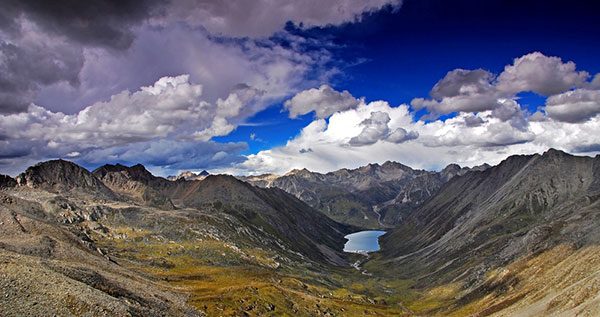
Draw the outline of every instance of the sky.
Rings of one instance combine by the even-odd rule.
[[[0,173],[15,176],[37,162],[59,158],[70,160],[91,170],[104,164],[144,164],[154,175],[167,176],[189,170],[240,175],[283,174],[297,167],[322,172],[391,160],[419,169],[438,170],[451,163],[467,166],[498,163],[509,155],[541,153],[553,147],[577,155],[593,156],[600,153],[600,5],[597,1],[351,0],[241,0],[31,1],[7,0],[0,2]]]

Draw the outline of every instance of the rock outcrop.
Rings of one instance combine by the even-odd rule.
[[[11,177],[7,175],[4,175],[0,174],[0,189],[7,188],[11,188],[16,186],[17,184],[17,182]]]

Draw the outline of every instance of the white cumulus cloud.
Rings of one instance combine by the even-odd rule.
[[[314,88],[302,91],[295,95],[292,99],[288,100],[284,103],[284,107],[289,111],[289,116],[292,118],[315,111],[315,116],[318,118],[326,118],[336,112],[355,108],[360,104],[361,100],[355,98],[346,90],[339,92],[327,85],[323,85],[318,88]]]
[[[27,158],[38,160],[57,157],[76,157],[85,162],[96,162],[99,158],[106,161],[125,160],[132,157],[132,153],[140,154],[137,160],[148,160],[149,156],[146,152],[160,147],[161,151],[153,151],[155,155],[170,156],[168,143],[157,143],[158,140],[171,140],[172,148],[176,151],[183,151],[181,144],[205,149],[212,137],[226,135],[236,127],[228,122],[228,118],[237,116],[239,111],[230,104],[235,103],[237,108],[246,100],[250,100],[252,95],[244,97],[235,96],[214,104],[204,101],[202,97],[202,86],[190,82],[189,74],[173,77],[163,77],[150,86],[145,86],[134,92],[124,91],[113,96],[108,101],[95,103],[74,114],[54,112],[34,104],[30,105],[27,112],[0,116],[0,133],[3,137],[0,149],[13,149],[15,145],[19,145],[32,148],[32,150],[17,152],[11,150],[11,158],[23,160]],[[227,160],[232,161],[229,157],[230,153],[217,146],[209,146],[215,153],[209,155],[210,161]],[[191,165],[198,164],[197,156],[188,158]],[[247,145],[229,148],[235,151],[243,150]],[[210,162],[206,158],[201,162]]]
[[[575,63],[571,61],[564,63],[561,58],[553,56],[546,56],[539,52],[534,52],[514,59],[513,65],[507,65],[502,73],[498,77],[496,86],[501,91],[511,94],[527,91],[532,91],[541,95],[546,96],[561,93],[572,88],[582,86],[590,75],[584,71],[577,72]]]

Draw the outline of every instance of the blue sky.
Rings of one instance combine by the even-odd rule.
[[[416,168],[437,169],[454,162],[464,165],[494,164],[510,154],[537,153],[555,147],[575,154],[594,155],[600,151],[600,76],[600,23],[597,18],[600,6],[596,1],[421,1],[415,0],[317,1],[313,3],[281,2],[279,8],[266,1],[185,1],[158,3],[151,1],[124,1],[118,4],[98,0],[77,4],[58,1],[54,7],[27,1],[5,1],[0,22],[1,61],[0,98],[0,173],[15,175],[36,162],[56,158],[70,159],[90,169],[106,163],[143,164],[156,174],[167,175],[189,170],[239,174],[280,173],[303,167],[322,172],[392,159]]]
[[[513,58],[537,51],[550,56],[559,56],[566,60],[576,60],[578,66],[593,74],[600,72],[600,61],[597,57],[600,47],[600,27],[595,16],[600,7],[584,3],[573,3],[567,11],[564,2],[540,1],[526,2],[498,1],[404,1],[401,9],[387,8],[364,16],[361,23],[349,23],[341,26],[319,27],[306,30],[293,26],[288,26],[289,31],[300,36],[317,39],[324,38],[331,39],[338,46],[335,50],[335,62],[343,68],[343,73],[331,79],[331,86],[338,90],[347,90],[357,97],[365,97],[367,101],[386,100],[392,105],[409,104],[414,97],[427,97],[432,86],[449,71],[456,68],[473,69],[482,68],[499,74]],[[253,133],[264,138],[263,142],[249,142],[249,149],[243,154],[249,154],[284,144],[310,122],[311,114],[290,120],[282,110],[282,103],[274,105],[250,118],[250,122],[260,123],[265,125],[240,127],[229,135],[215,139],[223,141],[245,141]],[[533,92],[522,92],[518,94],[522,108],[532,113],[543,107],[546,98]],[[421,110],[414,119],[428,112]]]

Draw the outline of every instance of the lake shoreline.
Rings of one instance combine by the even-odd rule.
[[[350,253],[356,253],[368,256],[368,252],[374,252],[380,250],[380,246],[378,241],[379,237],[383,236],[387,231],[375,230],[365,230],[346,235],[345,237],[348,241],[345,243],[343,251]]]

